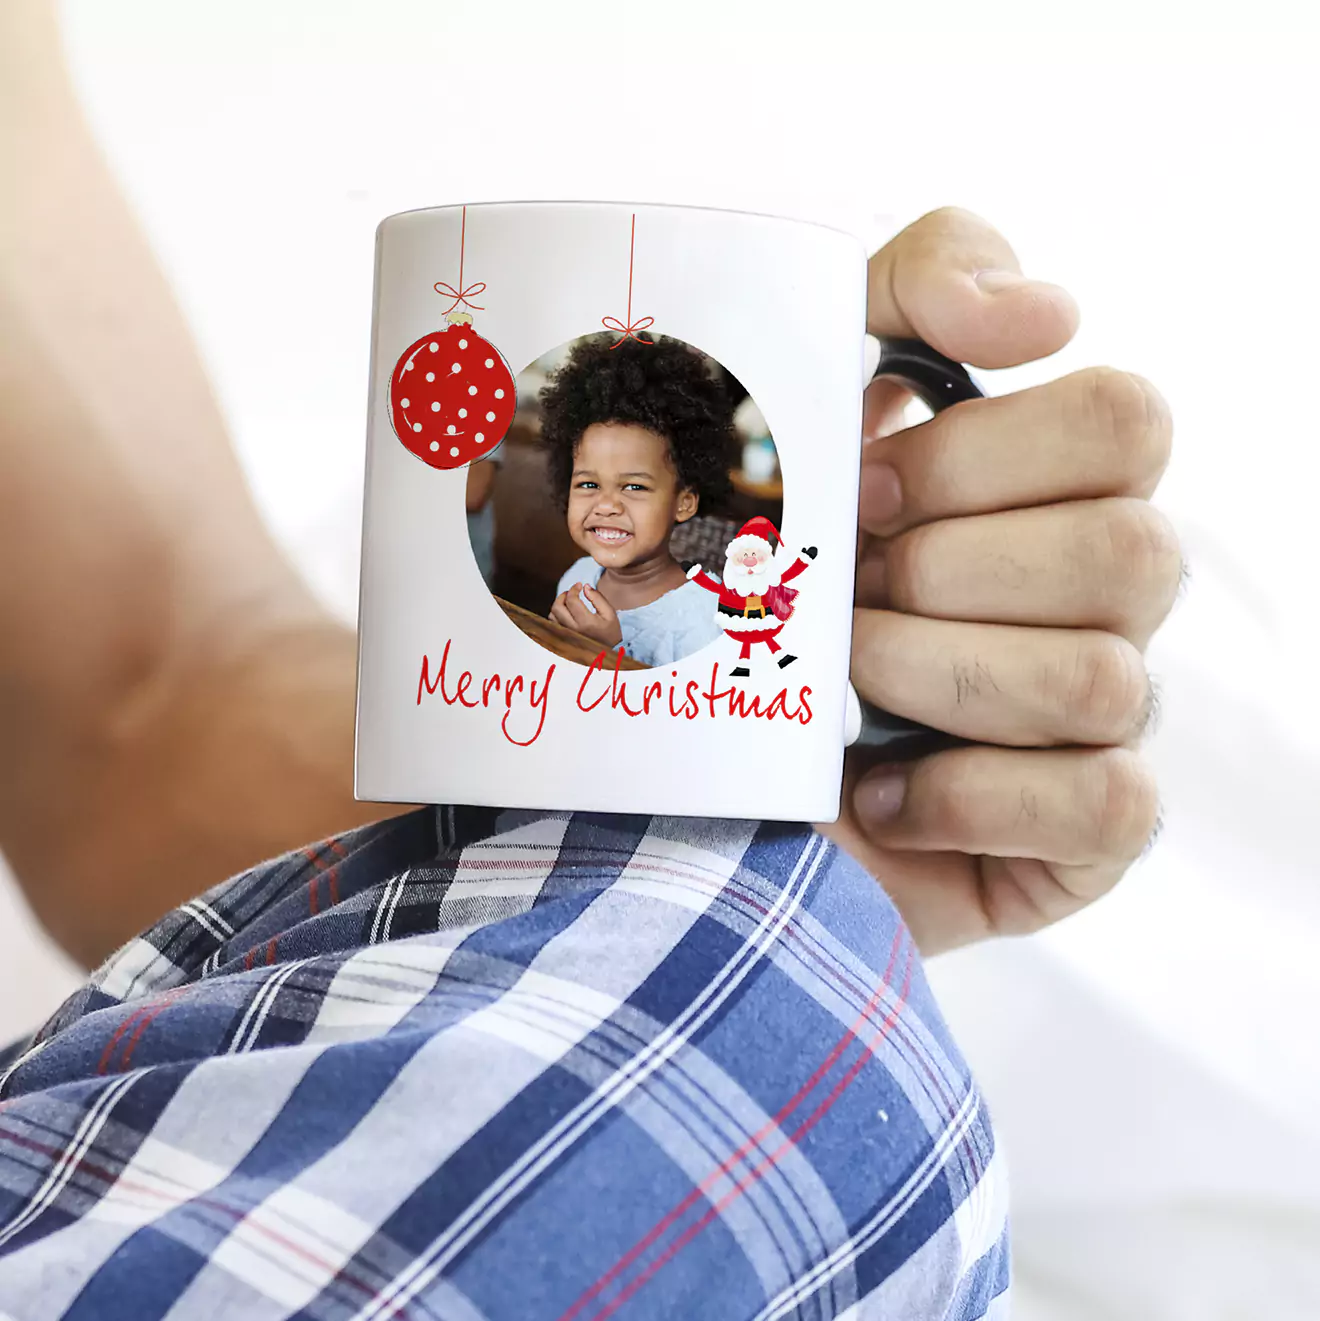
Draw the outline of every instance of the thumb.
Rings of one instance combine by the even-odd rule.
[[[1012,366],[1044,357],[1063,347],[1075,334],[1080,314],[1072,297],[1060,286],[1024,277],[1012,248],[997,231],[974,214],[955,208],[944,208],[927,214],[902,231],[870,259],[868,270],[868,330],[877,336],[919,337],[950,358],[984,368]]]

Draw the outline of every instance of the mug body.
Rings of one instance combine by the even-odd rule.
[[[853,236],[804,222],[721,210],[605,203],[528,203],[425,209],[388,217],[377,229],[360,596],[355,785],[359,800],[820,821],[838,816],[850,650],[865,327],[866,252]],[[564,432],[564,389],[590,404],[612,389],[621,415],[593,433],[603,445],[648,444],[649,403],[632,404],[627,382],[658,392],[653,433],[686,425],[685,398],[708,399],[657,375],[665,345],[679,367],[717,379],[739,424],[727,452],[730,502],[674,525],[668,589],[658,599],[618,612],[624,641],[614,646],[548,617],[563,577],[627,581],[627,546],[645,540],[628,502],[646,497],[645,483],[579,483],[561,511],[540,426],[547,389],[563,376],[557,435]],[[747,585],[727,550],[746,547]],[[601,502],[583,521],[581,500]],[[673,340],[697,352],[673,357]]]

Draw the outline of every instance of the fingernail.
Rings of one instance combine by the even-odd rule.
[[[863,823],[878,825],[892,820],[901,809],[905,795],[907,778],[904,773],[896,771],[869,775],[858,784],[854,792],[854,805]]]
[[[974,281],[983,292],[993,294],[1008,289],[1018,287],[1027,282],[1025,277],[1017,272],[999,269],[984,269],[974,273]]]
[[[900,512],[902,505],[902,489],[899,476],[895,468],[886,464],[868,464],[863,466],[860,479],[860,509],[863,526],[878,527],[891,522]]]

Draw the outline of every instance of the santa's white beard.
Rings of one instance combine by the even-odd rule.
[[[770,587],[779,585],[781,576],[778,568],[773,560],[764,561],[755,571],[749,571],[745,565],[727,559],[723,573],[723,582],[726,587],[744,597],[763,595]]]

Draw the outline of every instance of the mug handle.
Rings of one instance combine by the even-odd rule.
[[[872,379],[887,378],[899,381],[936,413],[956,403],[985,396],[964,365],[948,358],[920,340],[881,338],[879,363]],[[963,739],[889,713],[859,697],[850,682],[848,689],[845,743],[882,751],[886,757],[896,760],[914,759],[943,748],[966,743]]]

